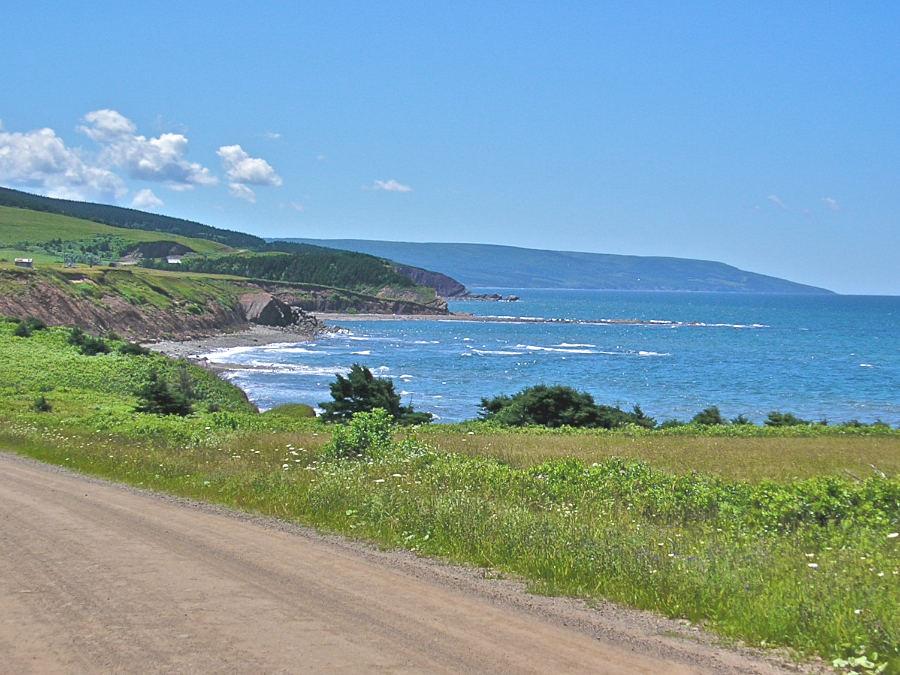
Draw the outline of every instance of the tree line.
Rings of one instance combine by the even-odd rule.
[[[387,286],[410,288],[416,286],[412,280],[396,272],[382,260],[370,255],[338,251],[299,254],[275,253],[267,255],[231,255],[213,258],[198,257],[184,258],[178,267],[179,271],[232,275],[263,280],[303,283],[360,291]],[[145,260],[141,264],[154,269],[172,269],[171,265],[162,260]]]

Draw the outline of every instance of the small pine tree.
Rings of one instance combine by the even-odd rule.
[[[337,374],[336,381],[329,385],[333,401],[320,403],[324,411],[322,418],[327,421],[349,421],[356,414],[362,412],[371,412],[376,409],[382,409],[395,421],[400,424],[417,424],[430,422],[433,418],[430,413],[415,412],[411,406],[401,406],[401,396],[395,392],[393,382],[385,378],[376,378],[368,368],[359,364],[353,364],[346,378]]]
[[[47,413],[52,412],[53,408],[51,404],[47,401],[44,395],[41,395],[34,400],[33,405],[33,409],[37,412],[43,413]]]
[[[139,404],[134,408],[136,412],[148,413],[160,415],[174,415],[185,416],[191,414],[192,407],[188,399],[180,392],[170,390],[166,382],[158,376],[157,371],[151,371],[147,381],[137,393]]]

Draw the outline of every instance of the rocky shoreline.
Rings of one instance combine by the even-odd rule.
[[[210,362],[204,355],[216,350],[238,347],[256,346],[281,343],[297,343],[311,340],[321,333],[303,329],[299,330],[290,327],[284,328],[254,325],[248,329],[214,335],[204,336],[182,340],[163,340],[143,343],[147,348],[173,358],[183,359],[217,373],[234,370],[253,369],[253,366],[229,363]]]
[[[249,347],[280,343],[297,343],[309,341],[324,333],[342,330],[340,324],[361,321],[451,321],[525,323],[555,323],[609,325],[703,325],[694,322],[648,321],[633,319],[605,319],[591,320],[569,319],[550,319],[538,317],[484,317],[466,313],[401,315],[395,314],[327,313],[317,313],[314,322],[296,326],[282,327],[254,325],[247,329],[179,340],[148,341],[143,344],[152,350],[174,358],[185,359],[194,364],[218,373],[237,370],[255,369],[249,365],[209,361],[204,355],[217,350],[238,347]]]

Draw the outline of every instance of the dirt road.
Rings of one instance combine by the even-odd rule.
[[[409,554],[385,553],[311,533],[305,529],[149,494],[72,474],[0,452],[0,672],[7,674],[180,673],[239,674],[292,673],[586,673],[601,674],[786,673],[770,663],[710,646],[687,628],[642,614],[605,607],[590,609],[576,601],[529,596],[514,583],[481,578],[474,572],[417,559]]]

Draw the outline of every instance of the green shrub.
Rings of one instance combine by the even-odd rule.
[[[313,407],[305,404],[294,403],[277,406],[267,411],[264,415],[271,417],[275,417],[291,419],[307,419],[316,417],[316,413]]]
[[[118,352],[123,355],[142,356],[150,355],[152,351],[136,343],[127,342],[118,347]]]
[[[389,455],[393,445],[393,433],[394,429],[392,416],[385,410],[379,408],[369,412],[359,412],[354,415],[348,424],[336,426],[333,431],[331,440],[325,447],[325,455],[334,458],[359,458],[380,459]]]
[[[535,425],[556,428],[565,426],[610,429],[633,424],[647,428],[655,428],[655,420],[645,415],[639,406],[635,406],[633,412],[629,413],[615,407],[596,404],[592,396],[585,392],[578,392],[571,387],[536,385],[522,390],[511,397],[503,395],[492,399],[483,398],[481,402],[482,419],[510,426],[531,426]]]
[[[150,372],[147,382],[138,390],[137,395],[139,402],[134,411],[162,415],[172,415],[185,416],[191,414],[192,408],[190,401],[183,391],[172,391],[164,380],[160,378],[155,370]]]
[[[28,317],[21,321],[20,321],[13,332],[14,336],[29,338],[34,331],[46,330],[46,322],[38,318]]]
[[[337,374],[336,381],[329,385],[333,401],[319,403],[324,410],[322,418],[327,421],[348,421],[361,412],[370,412],[381,408],[397,423],[406,425],[428,423],[433,419],[432,413],[415,412],[411,406],[401,406],[401,396],[395,392],[393,382],[385,378],[376,378],[368,368],[359,364],[353,364],[347,378]]]
[[[765,422],[765,426],[770,427],[803,426],[807,426],[813,423],[812,422],[798,418],[792,413],[783,413],[776,411],[774,411],[769,413]]]
[[[695,424],[710,426],[723,425],[729,423],[721,414],[717,406],[712,406],[698,413],[692,418],[691,422]]]
[[[47,413],[52,412],[53,408],[51,404],[47,401],[44,395],[42,395],[34,399],[32,407],[35,412],[43,413]]]
[[[110,347],[102,338],[96,337],[84,332],[80,327],[76,326],[71,329],[68,341],[69,344],[77,347],[80,353],[86,356],[94,356],[100,354],[105,354],[111,351]]]

